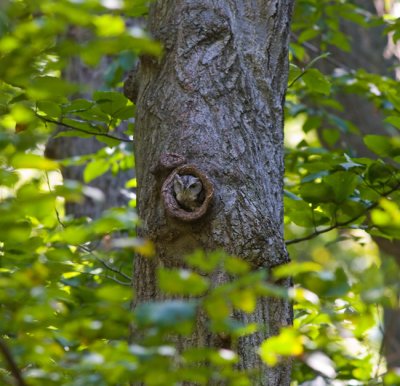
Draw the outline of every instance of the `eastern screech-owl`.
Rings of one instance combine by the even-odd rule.
[[[183,208],[190,211],[194,211],[196,209],[201,206],[202,200],[201,201],[202,195],[203,185],[199,178],[192,175],[182,175],[176,174],[173,184],[174,193],[177,201],[180,205]]]

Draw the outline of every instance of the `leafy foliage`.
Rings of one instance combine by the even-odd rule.
[[[291,68],[287,100],[288,134],[300,129],[297,142],[289,140],[286,158],[285,220],[287,240],[294,263],[291,270],[297,284],[294,290],[298,297],[295,307],[295,330],[303,339],[303,352],[295,370],[294,378],[297,382],[325,380],[328,384],[334,380],[343,384],[380,384],[384,381],[394,385],[400,382],[392,372],[385,373],[382,356],[385,349],[382,342],[383,306],[397,308],[399,269],[395,262],[382,252],[380,258],[370,238],[377,237],[391,241],[400,239],[400,230],[396,219],[400,202],[399,190],[398,135],[397,82],[392,78],[368,72],[362,68],[353,68],[336,57],[347,58],[339,52],[349,52],[357,42],[351,42],[352,35],[344,35],[342,27],[345,19],[348,29],[375,28],[376,34],[395,29],[394,24],[388,17],[381,18],[351,2],[339,2],[298,1],[293,27],[293,41],[291,47]],[[341,103],[351,97],[371,104],[371,114],[382,114],[382,127],[376,127],[376,133],[363,136],[364,150],[358,154],[350,138],[361,136],[364,129],[346,117],[356,116],[345,111],[353,107]],[[368,67],[368,58],[359,58],[363,61]],[[370,55],[382,56],[383,52],[377,52]],[[322,61],[331,65],[319,66]],[[289,274],[289,269],[284,267],[284,273]],[[328,49],[334,52],[327,56]]]
[[[389,257],[380,258],[371,237],[393,240],[400,239],[399,151],[400,106],[397,80],[339,63],[327,50],[350,52],[351,42],[340,26],[344,19],[363,28],[383,28],[397,39],[400,35],[399,20],[376,16],[348,1],[298,0],[294,19],[286,109],[287,127],[285,198],[285,230],[293,262],[272,272],[254,271],[241,259],[218,252],[209,254],[199,251],[187,257],[187,269],[159,270],[157,279],[160,290],[175,300],[145,303],[132,312],[131,261],[134,252],[151,259],[154,252],[150,243],[136,236],[137,219],[134,199],[129,207],[111,209],[96,220],[64,216],[63,203],[80,201],[85,195],[100,201],[102,193],[75,181],[57,182],[57,171],[62,166],[85,165],[84,184],[110,171],[114,173],[134,167],[131,147],[135,106],[120,93],[123,75],[131,68],[138,54],[162,55],[162,48],[137,27],[128,27],[127,17],[141,17],[147,13],[147,1],[112,1],[22,0],[6,2],[0,17],[0,244],[0,384],[11,384],[21,376],[28,385],[124,385],[133,379],[149,385],[170,385],[188,381],[206,385],[211,380],[234,385],[252,385],[252,374],[239,372],[234,366],[239,360],[234,348],[240,338],[253,333],[263,326],[238,324],[231,316],[233,309],[251,313],[259,297],[274,296],[293,299],[296,319],[293,327],[284,328],[257,348],[261,359],[271,367],[288,357],[296,357],[293,384],[324,378],[328,384],[333,381],[349,384],[400,384],[398,374],[385,371],[381,361],[380,328],[383,306],[398,307],[399,268]],[[346,117],[338,95],[355,95],[369,101],[382,116],[382,130],[362,138],[370,156],[356,155],[351,146],[341,147],[346,134],[360,135],[360,127]],[[57,136],[95,137],[106,145],[97,153],[54,162],[43,155],[44,144],[56,126],[63,128]],[[69,62],[77,59],[94,68],[105,56],[114,57],[105,74],[104,88],[85,98],[85,84],[74,84],[65,80],[63,74]],[[210,331],[233,342],[232,350],[201,346],[179,353],[175,339],[193,332],[195,315],[203,311],[210,320]],[[213,288],[206,276],[221,266],[233,278],[229,284]],[[271,282],[293,276],[296,284],[288,293]],[[328,74],[318,65],[331,60],[339,70]],[[131,331],[135,331],[135,341],[128,344]],[[122,134],[115,129],[128,122]],[[127,188],[135,187],[134,179]]]

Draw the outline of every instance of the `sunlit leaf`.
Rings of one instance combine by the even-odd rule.
[[[37,169],[46,171],[57,170],[59,167],[58,163],[54,161],[38,155],[34,154],[22,153],[17,153],[12,159],[11,163],[14,168],[21,169]]]
[[[326,95],[330,95],[331,85],[329,81],[319,70],[315,69],[309,69],[303,74],[302,78],[305,83],[310,90],[310,91]]]
[[[197,295],[201,295],[205,293],[209,287],[209,283],[207,279],[193,272],[186,270],[182,269],[178,270],[169,270],[163,269],[158,271],[158,279],[160,288],[167,293],[173,294],[190,295],[196,296]]]
[[[102,175],[108,171],[110,167],[109,163],[104,159],[95,159],[95,160],[89,163],[88,164],[85,169],[83,174],[85,182],[89,182]]]
[[[277,365],[281,356],[297,356],[302,354],[304,350],[303,345],[303,339],[299,333],[290,327],[287,327],[282,329],[279,335],[268,338],[267,340],[263,342],[259,350],[259,353],[262,359],[267,365],[272,366]]]

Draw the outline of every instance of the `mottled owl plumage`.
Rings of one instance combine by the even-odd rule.
[[[202,183],[199,178],[192,175],[182,175],[176,174],[173,185],[174,193],[177,201],[182,208],[186,210],[193,211],[200,207],[202,202],[202,195],[203,187]]]

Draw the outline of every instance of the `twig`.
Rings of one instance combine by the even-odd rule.
[[[75,270],[75,272],[76,272],[83,275],[94,276],[98,276],[104,278],[109,279],[121,285],[131,287],[132,285],[132,280],[131,280],[128,282],[120,280],[115,277],[104,274],[103,276],[103,274],[88,272],[80,270]],[[61,281],[63,284],[67,284],[67,281],[63,279],[61,279]]]
[[[111,271],[120,275],[126,279],[130,281],[132,281],[132,278],[127,275],[120,270],[117,269],[111,266],[110,265],[100,258],[94,255],[95,258],[106,268]]]
[[[16,363],[10,350],[5,342],[1,337],[0,339],[0,350],[5,360],[8,364],[10,370],[12,374],[15,379],[18,386],[27,386],[27,385],[22,376],[21,372]]]
[[[78,128],[72,125],[65,123],[61,121],[54,120],[50,118],[44,117],[40,115],[36,114],[38,118],[46,122],[51,123],[58,125],[87,134],[98,136],[106,137],[112,139],[120,141],[120,142],[133,143],[133,140],[125,138],[114,136],[108,133],[96,132],[89,131],[81,128]]]
[[[387,330],[383,328],[383,323],[384,323],[383,319],[383,315],[379,315],[381,312],[377,304],[376,306],[378,317],[380,317],[380,325],[379,329],[381,329],[382,335],[382,339],[380,344],[379,353],[379,357],[377,363],[375,375],[376,380],[379,376],[379,372],[383,358],[385,346],[385,341],[387,338]]]
[[[65,224],[62,222],[60,214],[55,203],[54,208],[56,215],[58,223],[64,228],[65,228]],[[53,192],[51,186],[49,176],[47,172],[45,173],[46,177],[47,184],[49,191],[49,192]]]
[[[82,245],[80,245],[79,248],[88,253],[92,254],[95,259],[99,262],[106,268],[112,272],[113,272],[120,275],[124,278],[128,280],[130,282],[132,282],[132,278],[120,270],[117,269],[111,266],[102,259],[96,255],[94,251]]]
[[[318,56],[309,62],[304,68],[299,75],[294,78],[290,84],[288,84],[287,88],[289,88],[294,85],[295,82],[305,75],[307,71],[311,68],[313,64],[322,59],[323,59],[327,58],[330,54],[329,51]]]
[[[352,73],[356,72],[356,70],[350,67],[346,64],[342,62],[338,61],[338,60],[331,56],[327,56],[326,59],[327,61],[336,66],[341,67]],[[301,42],[303,43],[298,43],[300,44],[307,48],[311,51],[318,54],[321,52],[319,48],[309,42]],[[298,37],[297,35],[292,33],[291,36],[298,42]]]
[[[350,224],[366,214],[371,210],[378,206],[380,202],[376,201],[370,205],[366,207],[366,208],[362,213],[355,216],[349,220],[341,222],[335,222],[335,224],[320,230],[316,230],[312,233],[306,236],[285,241],[286,246],[315,238],[321,234],[328,232],[334,229],[349,225]],[[393,188],[387,192],[381,195],[381,198],[386,197],[400,188],[400,183]]]
[[[118,279],[117,278],[105,275],[104,277],[113,281],[119,284],[124,286],[128,286],[131,287],[132,285],[132,281],[128,282],[125,282]]]

